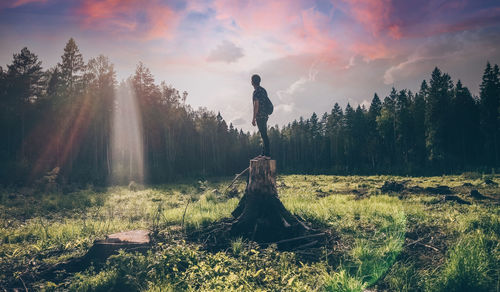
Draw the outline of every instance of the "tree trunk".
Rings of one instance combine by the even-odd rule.
[[[237,207],[232,213],[235,220],[231,227],[231,231],[232,235],[239,235],[261,243],[266,243],[275,242],[284,239],[303,235],[310,229],[305,224],[287,210],[281,202],[278,197],[276,186],[276,160],[252,159],[250,162],[249,179],[245,193]]]

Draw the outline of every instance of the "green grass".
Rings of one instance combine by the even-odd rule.
[[[182,241],[183,230],[195,230],[227,217],[236,206],[240,198],[227,198],[222,192],[230,181],[197,182],[138,188],[116,187],[98,191],[90,188],[67,194],[38,193],[28,189],[4,189],[0,191],[0,271],[0,288],[22,288],[22,283],[44,266],[52,265],[83,254],[89,249],[93,241],[110,233],[141,228],[146,228],[167,235],[164,241],[156,243],[148,254],[121,253],[110,258],[102,269],[91,267],[61,281],[47,280],[28,281],[27,285],[38,290],[109,291],[222,291],[267,291],[271,290],[314,291],[362,291],[366,289],[394,291],[499,291],[500,257],[500,209],[498,204],[500,188],[484,184],[484,175],[469,173],[462,176],[423,177],[294,175],[280,176],[277,182],[279,195],[286,208],[318,228],[330,229],[339,241],[333,246],[325,246],[325,254],[331,250],[336,257],[322,257],[318,263],[302,262],[293,252],[278,252],[274,246],[264,249],[242,238],[234,239],[226,251],[211,254],[195,244]],[[423,188],[445,185],[474,204],[466,205],[443,201],[438,195],[382,193],[379,189],[386,180],[406,181],[407,187],[418,186]],[[469,183],[490,199],[479,201],[465,196],[470,189],[463,183]],[[487,176],[499,183],[499,177]],[[240,196],[244,187],[240,184]]]

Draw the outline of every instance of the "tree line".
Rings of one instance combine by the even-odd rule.
[[[0,69],[0,185],[33,183],[58,166],[60,183],[91,184],[109,184],[112,167],[112,114],[116,104],[116,94],[128,85],[136,96],[142,121],[143,143],[147,179],[148,183],[161,183],[185,177],[198,177],[231,175],[245,168],[249,159],[260,152],[260,135],[239,130],[226,122],[221,115],[203,108],[194,109],[186,103],[187,92],[181,92],[164,82],[158,84],[147,67],[139,63],[134,74],[118,83],[113,65],[107,57],[100,55],[85,62],[74,39],[70,39],[64,48],[60,63],[53,67],[45,70],[36,54],[25,48],[13,55],[12,63]],[[269,129],[272,157],[276,159],[281,172],[353,174],[376,173],[427,174],[473,170],[490,171],[500,165],[500,86],[498,65],[491,66],[488,62],[483,75],[479,97],[473,96],[459,80],[455,85],[450,76],[435,68],[428,83],[424,79],[418,93],[394,89],[382,100],[375,94],[368,109],[363,106],[352,107],[349,103],[343,110],[338,104],[320,117],[315,113],[308,119],[300,118],[281,128],[274,126]]]
[[[33,183],[55,168],[59,168],[59,182],[65,184],[83,184],[90,183],[104,185],[109,183],[112,170],[112,125],[113,109],[117,106],[115,96],[123,87],[130,86],[135,93],[142,120],[143,144],[147,178],[148,183],[159,183],[186,177],[201,177],[233,174],[245,167],[252,152],[257,152],[258,142],[251,135],[228,125],[221,116],[203,108],[195,110],[185,103],[187,96],[186,92],[181,93],[164,82],[157,84],[149,69],[139,63],[133,76],[118,83],[113,65],[107,57],[100,55],[85,62],[75,41],[71,38],[65,46],[60,63],[45,71],[36,54],[25,48],[13,55],[12,63],[5,70],[0,66],[0,158],[0,185]]]
[[[320,117],[315,113],[308,119],[295,120],[282,128],[274,127],[269,130],[272,151],[281,169],[291,172],[311,172],[352,174],[385,173],[416,175],[455,173],[466,171],[478,171],[489,172],[500,166],[500,96],[499,66],[487,63],[482,79],[479,97],[473,96],[467,87],[459,80],[454,84],[449,74],[443,72],[437,67],[433,70],[429,81],[424,80],[416,93],[406,89],[400,90],[393,88],[389,95],[382,100],[375,94],[368,109],[359,105],[355,108],[348,103],[344,110],[336,103],[330,112],[326,112]]]

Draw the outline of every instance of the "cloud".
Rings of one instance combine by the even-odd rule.
[[[172,38],[180,18],[180,14],[167,4],[158,0],[146,1],[122,0],[88,0],[82,2],[76,10],[76,14],[82,18],[81,23],[84,28],[91,30],[98,30],[120,36],[126,38],[134,38],[144,40],[150,40],[166,38]]]
[[[407,57],[388,68],[384,74],[384,84],[392,84],[398,81],[421,78],[422,73],[430,70],[435,66],[447,68],[456,64],[463,64],[463,69],[457,68],[454,71],[460,72],[466,76],[467,68],[483,66],[488,58],[498,59],[498,48],[500,45],[500,37],[493,31],[489,29],[484,29],[472,32],[463,32],[440,36],[430,37],[417,46]],[[474,61],[480,61],[478,64],[470,64]],[[477,79],[481,76],[478,74]]]
[[[330,33],[331,17],[327,11],[319,11],[314,1],[261,0],[249,1],[215,0],[214,4],[215,18],[226,30],[233,33],[238,37],[252,40],[252,45],[259,45],[267,50],[281,55],[319,53],[323,54],[336,46],[336,41]]]
[[[36,4],[45,4],[49,1],[47,0],[13,0],[11,1],[0,1],[0,11],[4,9],[5,8],[11,8],[11,9],[26,5],[35,3]]]
[[[304,75],[289,85],[286,89],[282,90],[278,90],[276,93],[278,97],[280,102],[283,103],[282,107],[284,111],[289,112],[293,111],[295,104],[293,100],[295,96],[305,90],[307,85],[315,81],[316,77],[319,72],[317,68],[317,62],[315,62],[310,65],[307,75]]]
[[[10,7],[13,8],[28,4],[33,3],[42,3],[42,4],[47,2],[49,0],[16,0],[11,3]]]
[[[28,39],[43,58],[50,51],[56,61],[60,50],[53,40],[54,36],[74,36],[85,56],[103,53],[109,55],[116,64],[118,74],[125,78],[134,70],[136,62],[141,59],[149,66],[158,80],[166,80],[174,86],[189,92],[189,104],[209,107],[235,123],[241,120],[251,121],[251,88],[248,80],[253,73],[260,74],[276,109],[270,121],[285,124],[301,115],[307,117],[314,111],[318,113],[329,111],[336,101],[343,107],[349,101],[353,105],[368,102],[376,91],[382,97],[389,92],[393,83],[398,89],[407,88],[414,90],[436,65],[476,91],[486,59],[498,64],[500,56],[500,5],[497,0],[417,1],[377,0],[192,0],[151,0],[147,1],[129,0],[13,0],[6,4],[0,3],[0,33],[6,41],[0,43],[0,57],[10,63],[14,48],[23,46]],[[248,122],[242,124],[245,128],[252,129]],[[37,2],[46,5],[28,5]],[[52,33],[60,30],[65,33]]]
[[[229,41],[225,40],[211,51],[206,61],[213,62],[223,62],[230,63],[235,62],[244,56],[242,48],[239,47]]]
[[[243,125],[247,123],[245,119],[241,118],[236,118],[231,121],[231,122],[233,125],[234,126],[238,126]]]
[[[390,19],[390,15],[392,10],[391,0],[352,0],[350,1],[344,0],[349,4],[350,8],[350,14],[360,23],[371,33],[375,36],[377,36],[391,26],[394,26],[394,24],[390,25],[388,23]]]
[[[331,0],[347,15],[361,25],[372,36],[376,38],[383,38],[388,37],[395,40],[406,38],[412,38],[425,37],[447,33],[486,27],[500,23],[500,8],[498,4],[490,0],[472,1],[468,0],[454,1],[435,1],[431,0],[411,1],[383,0]]]

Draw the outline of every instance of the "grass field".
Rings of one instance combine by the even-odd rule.
[[[223,193],[230,179],[146,187],[137,186],[96,189],[92,187],[74,192],[58,193],[37,192],[31,189],[4,189],[0,191],[0,289],[31,288],[36,290],[107,291],[177,291],[181,290],[222,291],[500,291],[500,176],[470,173],[459,176],[425,177],[295,175],[280,176],[277,181],[279,196],[286,207],[316,228],[330,229],[338,239],[334,246],[324,246],[325,256],[318,255],[318,261],[304,261],[295,253],[278,251],[275,246],[264,248],[237,237],[226,250],[215,253],[204,250],[202,246],[185,240],[184,234],[201,228],[230,215],[242,194],[244,183],[239,184],[239,193],[232,197]],[[102,266],[92,266],[80,272],[42,280],[36,275],[45,268],[85,254],[94,241],[110,233],[139,228],[151,229],[161,238],[147,254],[121,253],[112,257]],[[405,186],[403,190],[394,191],[380,190],[386,181],[396,181]],[[436,186],[448,186],[452,196],[436,194]],[[471,189],[477,189],[485,198],[479,199],[469,196]]]

